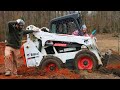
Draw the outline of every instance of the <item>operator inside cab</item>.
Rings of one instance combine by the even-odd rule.
[[[88,37],[89,35],[87,33],[87,28],[85,24],[83,24],[82,27],[83,36],[84,36]]]

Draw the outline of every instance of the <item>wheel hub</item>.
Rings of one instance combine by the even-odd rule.
[[[86,56],[82,57],[78,60],[78,68],[81,69],[92,69],[93,65],[93,62],[91,58]]]
[[[50,66],[50,70],[52,71],[55,70],[55,66]]]
[[[48,72],[49,71],[56,71],[57,69],[56,65],[53,63],[49,63],[46,68]]]
[[[88,61],[85,60],[83,63],[86,67],[88,65]]]

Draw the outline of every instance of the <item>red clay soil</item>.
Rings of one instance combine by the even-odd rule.
[[[4,50],[5,44],[4,43],[0,43],[0,79],[79,79],[80,77],[80,75],[73,72],[68,69],[62,69],[56,72],[49,72],[49,73],[44,71],[40,71],[39,69],[33,67],[27,68],[26,64],[25,66],[22,59],[18,61],[18,74],[23,76],[16,77],[12,76],[7,76],[9,77],[4,76]]]
[[[68,69],[62,69],[58,71],[54,72],[47,72],[39,70],[38,69],[33,67],[29,68],[28,68],[24,65],[23,65],[19,67],[18,68],[18,75],[23,75],[21,76],[17,76],[19,77],[13,76],[7,76],[9,77],[4,76],[3,71],[4,73],[3,69],[4,71],[4,67],[2,64],[0,67],[0,72],[3,72],[1,73],[0,74],[0,79],[80,79],[80,75],[73,72]]]
[[[43,71],[41,71],[36,68],[26,68],[28,67],[23,64],[23,60],[22,59],[18,61],[18,74],[23,75],[20,77],[21,76],[17,77],[11,76],[8,77],[4,76],[3,72],[4,74],[4,45],[5,47],[4,43],[0,43],[0,79],[79,79],[81,78],[80,74],[76,74],[74,71],[67,69],[62,69],[56,72],[48,72],[50,73]],[[106,68],[110,70],[111,69],[116,69],[120,70],[120,62],[119,58],[120,60],[120,55],[119,55],[115,52],[113,50],[113,53],[109,62]],[[90,70],[89,72],[91,72]]]
[[[18,67],[18,74],[22,75],[26,77],[32,76],[36,76],[34,78],[37,76],[42,77],[40,78],[54,79],[79,79],[80,77],[80,75],[78,74],[74,74],[76,73],[72,72],[68,69],[62,69],[58,71],[54,72],[48,72],[42,71],[36,68],[31,67],[33,68],[27,68],[27,67],[23,65],[23,67],[22,65],[19,69]]]

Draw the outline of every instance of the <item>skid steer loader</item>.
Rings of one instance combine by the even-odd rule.
[[[22,45],[21,50],[21,54],[23,58],[24,62],[27,66],[28,67],[38,67],[43,70],[50,71],[55,71],[65,67],[74,69],[79,70],[83,69],[88,70],[88,69],[95,70],[99,68],[99,66],[103,66],[103,57],[100,52],[97,46],[95,37],[76,36],[71,34],[73,30],[74,31],[76,29],[80,30],[82,22],[81,17],[79,13],[74,13],[76,14],[71,14],[64,16],[59,17],[51,20],[50,24],[50,28],[45,31],[44,32],[43,28],[39,28],[39,31],[37,32],[33,32],[33,35],[27,34],[27,41]],[[37,28],[37,27],[33,25],[30,25],[26,27],[26,30],[33,30]],[[60,26],[61,28],[61,30],[59,30],[59,28]],[[71,27],[72,25],[72,29]],[[60,25],[61,23],[61,26]]]

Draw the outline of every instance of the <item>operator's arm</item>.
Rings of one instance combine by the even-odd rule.
[[[14,21],[10,21],[6,24],[8,25],[5,33],[5,40],[6,40],[9,33],[10,32],[14,30],[15,24],[18,22]]]
[[[30,30],[23,30],[23,35],[24,35],[35,32],[36,31]]]
[[[13,28],[13,24],[14,25],[18,22],[14,21],[9,21],[8,23],[8,27],[9,29]]]

